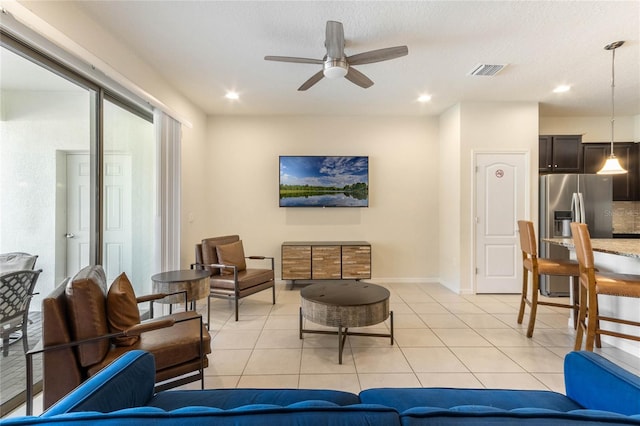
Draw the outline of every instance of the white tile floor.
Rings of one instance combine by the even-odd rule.
[[[395,343],[391,346],[388,338],[350,336],[347,340],[342,365],[338,364],[337,337],[306,333],[301,341],[298,336],[298,317],[301,286],[277,284],[277,304],[271,305],[271,292],[266,291],[241,300],[240,321],[234,322],[232,303],[224,300],[212,300],[210,333],[212,338],[212,352],[205,374],[205,388],[326,388],[354,392],[373,387],[455,387],[537,389],[564,392],[563,373],[563,356],[573,348],[575,332],[568,325],[568,309],[540,306],[533,339],[525,336],[528,315],[521,326],[516,321],[520,295],[458,295],[436,283],[410,284],[379,284],[391,290],[390,306],[394,313]],[[640,375],[640,359],[608,345],[597,351],[617,364]],[[388,321],[368,330],[388,331]],[[307,321],[304,328],[323,328]],[[198,389],[199,381],[183,387]],[[201,301],[197,310],[204,312],[206,304]],[[37,398],[35,408],[42,406]]]
[[[516,321],[520,295],[458,295],[438,284],[387,284],[379,283],[391,291],[391,308],[394,312],[395,342],[390,346],[388,338],[350,336],[347,340],[342,365],[338,364],[337,337],[306,333],[301,341],[298,337],[298,315],[301,286],[277,285],[277,305],[270,304],[270,291],[244,299],[241,304],[239,322],[234,321],[231,303],[223,300],[212,301],[212,351],[204,385],[208,388],[244,387],[330,388],[355,392],[371,387],[418,386],[543,389],[564,392],[563,373],[563,356],[573,348],[575,332],[568,325],[568,309],[540,306],[534,336],[530,339],[525,336],[528,315],[521,326]],[[640,373],[640,360],[610,346],[597,351],[635,373]],[[388,332],[388,322],[369,328],[370,332]],[[305,328],[324,328],[305,320]],[[190,384],[186,388],[197,388],[199,384]]]

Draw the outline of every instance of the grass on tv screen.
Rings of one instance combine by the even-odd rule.
[[[368,207],[368,168],[368,157],[364,156],[280,156],[279,161],[279,203],[280,207]]]

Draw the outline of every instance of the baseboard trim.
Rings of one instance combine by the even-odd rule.
[[[405,277],[401,278],[395,277],[375,277],[365,281],[367,281],[378,284],[386,284],[384,283],[393,284],[425,284],[429,283],[440,284],[438,277]]]
[[[392,278],[378,277],[367,279],[363,279],[363,281],[370,282],[376,284],[424,284],[429,283],[440,284],[438,277],[431,277],[415,278],[411,277],[407,278],[400,278],[394,277]],[[291,281],[287,280],[276,280],[276,284],[281,285],[289,285]],[[295,280],[301,284],[306,284],[313,283],[313,280]],[[329,281],[327,280],[318,280],[321,281]]]

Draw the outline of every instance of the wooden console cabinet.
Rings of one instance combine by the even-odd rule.
[[[358,241],[327,242],[315,241],[289,241],[282,243],[281,279],[286,280],[316,280],[365,279],[371,278],[371,246],[368,242]]]

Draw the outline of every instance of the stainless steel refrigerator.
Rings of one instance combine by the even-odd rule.
[[[539,253],[541,257],[569,259],[569,251],[563,247],[542,242],[542,238],[565,237],[572,237],[569,225],[572,221],[587,223],[591,238],[612,238],[612,180],[610,176],[591,174],[550,174],[540,176],[539,185]],[[569,296],[569,277],[548,276],[542,275],[540,279],[540,285],[541,293],[547,296]]]

